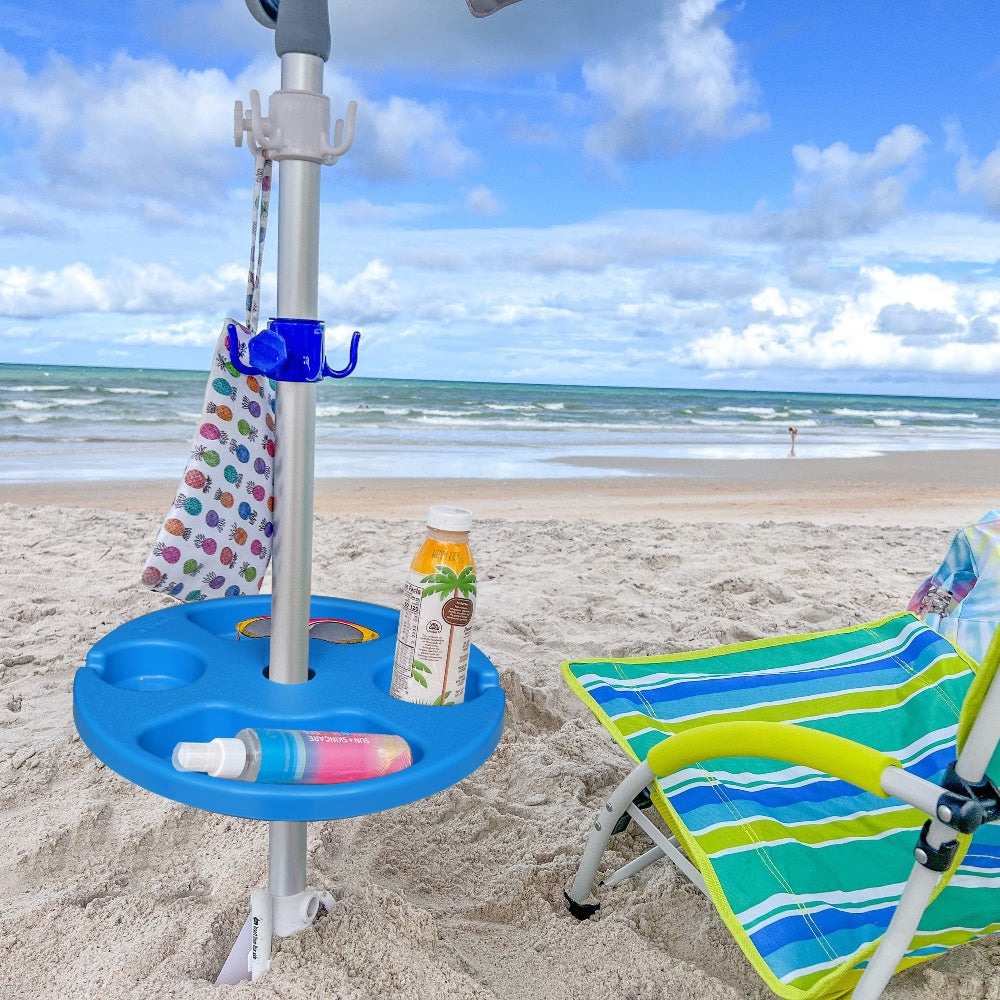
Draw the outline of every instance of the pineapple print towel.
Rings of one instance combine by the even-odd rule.
[[[227,318],[219,340],[192,449],[181,484],[142,573],[142,582],[154,591],[163,592],[186,602],[258,592],[269,561],[273,540],[273,468],[275,452],[275,382],[267,378],[241,375],[229,361],[227,330],[239,330],[245,339],[250,332]]]

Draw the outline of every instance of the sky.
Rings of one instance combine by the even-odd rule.
[[[320,307],[333,367],[341,367],[351,330],[362,331],[360,375],[398,378],[1000,397],[1000,42],[993,3],[975,0],[522,0],[488,18],[472,18],[463,0],[332,0],[332,55],[324,72],[335,118],[355,99],[359,105],[355,145],[335,166],[322,169]],[[242,319],[250,246],[253,158],[233,145],[233,102],[280,88],[274,35],[251,18],[242,0],[0,2],[0,362],[207,369],[225,316]],[[272,216],[265,258],[261,316],[274,315],[277,224]]]

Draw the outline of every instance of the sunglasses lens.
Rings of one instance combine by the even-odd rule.
[[[264,617],[250,620],[239,625],[238,628],[242,635],[253,638],[265,638],[270,636],[270,618]]]
[[[377,638],[376,634],[347,622],[329,619],[323,619],[310,622],[309,627],[309,638],[342,644],[358,643],[371,638]],[[270,638],[271,617],[260,617],[237,624],[237,629],[241,635],[252,638]]]
[[[319,639],[325,641],[344,644],[362,642],[365,638],[365,633],[359,628],[349,623],[331,620],[321,620],[310,623],[310,638]]]

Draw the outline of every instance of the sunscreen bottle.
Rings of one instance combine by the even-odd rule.
[[[400,700],[429,705],[456,705],[464,700],[476,598],[476,572],[468,541],[472,520],[471,511],[454,506],[432,506],[428,518],[428,536],[412,562],[406,585],[399,625],[390,694]]]
[[[389,734],[346,733],[245,728],[231,738],[216,738],[207,743],[179,742],[174,749],[171,760],[176,770],[205,772],[212,776],[252,782],[318,784],[351,782],[390,774],[410,766],[412,759],[410,747],[402,737]]]

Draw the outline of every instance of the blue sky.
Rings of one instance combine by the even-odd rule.
[[[320,307],[334,356],[356,327],[363,332],[360,375],[412,378],[996,396],[1000,359],[1000,54],[994,5],[967,0],[613,0],[524,0],[486,19],[471,18],[462,0],[335,0],[331,7],[334,45],[324,79],[336,113],[359,100],[356,144],[337,166],[323,170]],[[232,145],[232,102],[279,87],[273,36],[251,18],[241,0],[17,4],[0,4],[0,362],[206,368],[224,316],[240,314],[248,259],[252,158]],[[276,227],[272,220],[261,313],[273,315]]]

